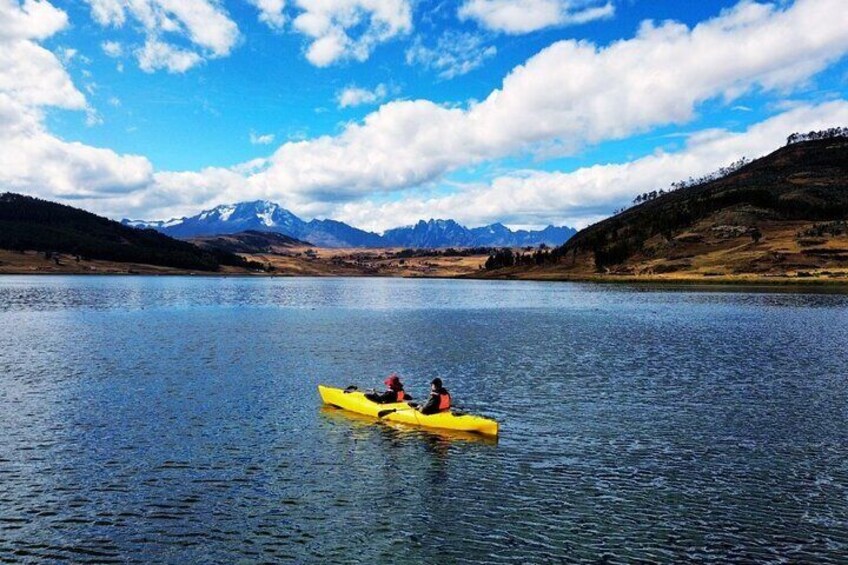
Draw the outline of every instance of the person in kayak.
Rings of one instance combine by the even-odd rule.
[[[421,413],[426,415],[433,414],[449,410],[451,406],[451,396],[447,389],[444,388],[441,379],[437,377],[431,381],[431,388],[430,395],[426,402],[417,408]]]
[[[412,397],[404,391],[403,385],[399,377],[396,373],[392,373],[385,379],[384,383],[387,387],[387,390],[381,393],[372,391],[365,393],[365,397],[370,400],[377,403],[382,404],[401,402],[413,399]]]

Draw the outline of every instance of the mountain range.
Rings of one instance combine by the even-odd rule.
[[[276,203],[260,200],[220,206],[193,216],[165,221],[123,220],[122,224],[138,228],[151,228],[170,236],[185,239],[207,236],[232,234],[250,230],[277,233],[322,247],[401,247],[418,248],[520,246],[536,246],[543,243],[549,246],[561,245],[577,232],[573,228],[549,226],[540,231],[512,230],[499,223],[470,229],[452,220],[421,220],[417,224],[388,230],[383,235],[359,229],[342,222],[330,219],[305,221]]]

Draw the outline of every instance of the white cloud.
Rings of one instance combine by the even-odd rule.
[[[86,111],[86,123],[95,124],[99,118],[88,105],[84,95],[77,89],[57,56],[37,43],[62,30],[67,24],[67,16],[47,2],[26,1],[21,5],[5,0],[0,1],[0,182],[6,189],[36,192],[39,196],[72,198],[87,197],[96,198],[146,188],[152,180],[152,165],[143,157],[118,155],[112,151],[64,141],[48,133],[44,126],[44,108],[51,107]]]
[[[458,14],[461,19],[471,19],[486,28],[511,34],[527,33],[548,27],[581,24],[600,19],[611,18],[615,12],[613,3],[607,0],[600,2],[596,0],[467,0],[459,7]]]
[[[612,209],[629,203],[636,194],[667,187],[673,182],[710,173],[743,157],[755,158],[774,151],[791,132],[823,129],[848,122],[848,101],[838,101],[820,105],[797,108],[749,127],[746,131],[708,130],[696,133],[689,138],[684,149],[671,153],[660,151],[630,162],[585,167],[572,172],[522,171],[499,177],[486,185],[468,186],[453,195],[430,198],[413,196],[389,203],[357,202],[343,204],[334,210],[334,216],[363,228],[377,231],[429,217],[453,218],[473,226],[502,221],[509,224],[540,226],[551,224],[583,227],[610,213]]]
[[[256,134],[255,132],[251,131],[249,135],[250,143],[256,145],[266,145],[271,143],[274,141],[275,135],[273,134]]]
[[[259,20],[267,25],[271,28],[277,30],[282,30],[285,24],[286,20],[284,13],[285,4],[285,0],[247,0],[259,10]]]
[[[0,0],[0,91],[7,104],[14,104],[19,107],[36,108],[43,106],[54,106],[67,109],[84,109],[86,105],[85,97],[74,85],[57,56],[36,42],[51,36],[64,28],[68,22],[66,14],[48,3],[29,0],[20,5],[12,0]]]
[[[121,57],[123,54],[123,47],[121,43],[116,41],[105,41],[101,43],[101,47],[104,53],[108,56],[114,58]]]
[[[388,89],[385,84],[380,83],[372,90],[349,85],[337,94],[338,108],[344,108],[357,106],[365,104],[375,104],[385,99],[388,94]]]
[[[481,102],[462,108],[445,107],[426,100],[388,102],[359,122],[347,126],[339,135],[283,144],[270,159],[269,168],[251,182],[264,184],[269,190],[350,199],[377,191],[399,190],[429,181],[457,168],[524,151],[542,151],[547,155],[568,153],[587,143],[623,138],[662,125],[685,123],[693,118],[696,106],[715,97],[729,100],[753,89],[786,89],[803,82],[848,51],[848,11],[840,9],[844,0],[800,0],[786,8],[745,2],[691,29],[679,23],[643,24],[637,36],[600,48],[590,43],[569,40],[554,43],[509,73],[501,86]]]
[[[15,0],[0,0],[0,41],[6,41],[20,39],[41,40],[53,35],[67,26],[68,21],[67,14],[63,11],[56,8],[47,1],[29,0],[20,3]]]
[[[294,29],[312,39],[305,56],[314,66],[323,67],[348,59],[360,61],[366,60],[377,45],[398,36],[409,32],[412,28],[412,12],[410,0],[297,0],[297,5],[302,11],[293,21]]]
[[[9,42],[0,42],[0,93],[5,93],[13,100],[31,107],[52,106],[69,109],[84,109],[86,105],[85,97],[73,84],[57,57],[52,53],[34,42],[26,40],[17,40]]]
[[[662,125],[687,123],[703,101],[720,98],[728,102],[750,90],[790,90],[848,52],[848,11],[842,10],[843,0],[800,0],[789,6],[745,3],[691,29],[678,23],[644,24],[636,37],[601,48],[587,42],[563,41],[554,43],[511,71],[500,87],[482,101],[455,108],[424,100],[388,102],[359,122],[347,125],[339,134],[283,143],[270,157],[243,167],[206,169],[195,172],[153,172],[148,159],[62,141],[44,130],[42,108],[55,107],[86,110],[86,98],[74,85],[57,57],[37,43],[40,26],[32,25],[32,36],[21,35],[20,26],[4,27],[0,59],[0,184],[48,197],[79,198],[78,204],[105,214],[163,217],[194,211],[200,206],[252,198],[279,199],[302,214],[342,213],[352,220],[359,209],[375,213],[362,224],[375,224],[393,217],[398,224],[406,209],[381,208],[362,203],[387,192],[406,191],[438,179],[452,170],[523,152],[562,153],[589,143],[624,138]],[[496,195],[511,192],[504,188],[477,201],[456,197],[453,215],[468,222],[484,218],[490,199],[493,211],[526,211],[520,224],[536,218],[529,188],[527,198],[513,200],[509,206],[494,208]],[[19,6],[0,0],[11,18],[0,17],[0,25],[30,16]],[[530,174],[515,177],[528,186],[550,180]],[[432,215],[440,215],[446,200],[434,199]],[[68,22],[54,10],[45,10],[49,20]],[[590,181],[573,190],[592,193]],[[168,69],[168,57],[151,58],[158,63]],[[519,181],[493,181],[492,188]],[[175,69],[191,65],[170,61]]]
[[[61,47],[56,50],[57,54],[64,65],[68,65],[78,54],[78,50],[73,48],[65,47]]]
[[[479,35],[449,31],[440,37],[435,47],[426,47],[419,36],[405,53],[406,63],[410,65],[420,65],[435,70],[441,78],[450,79],[467,73],[481,66],[485,60],[495,55],[497,51],[495,46],[486,46]]]
[[[140,67],[144,72],[153,72],[163,68],[172,73],[182,73],[204,60],[196,52],[180,49],[169,44],[148,38],[144,45],[135,51]]]
[[[130,18],[139,25],[145,36],[144,46],[134,50],[142,69],[149,72],[159,69],[166,69],[170,72],[183,72],[207,58],[223,57],[229,54],[239,38],[238,27],[215,0],[86,0],[90,6],[93,19],[103,26],[123,27]],[[191,49],[180,48],[162,39],[168,35],[187,40],[191,45]]]

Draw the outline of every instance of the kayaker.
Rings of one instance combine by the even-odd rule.
[[[399,377],[396,373],[392,373],[385,379],[384,383],[387,387],[387,390],[381,393],[372,391],[365,394],[365,397],[377,403],[384,404],[408,401],[412,398],[409,394],[405,393],[403,385]]]
[[[431,388],[430,395],[426,402],[417,409],[423,414],[434,414],[449,410],[451,406],[451,396],[447,389],[444,388],[441,379],[437,377],[431,381]]]

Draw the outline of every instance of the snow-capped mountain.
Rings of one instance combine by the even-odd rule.
[[[231,234],[249,230],[278,232],[295,237],[294,232],[300,231],[306,223],[287,210],[272,202],[260,200],[229,205],[222,205],[210,210],[206,210],[195,216],[164,221],[123,220],[122,223],[135,227],[152,228],[174,237],[185,238],[206,235]]]
[[[417,248],[534,246],[544,243],[550,246],[561,245],[575,233],[573,228],[549,226],[542,231],[511,230],[500,223],[469,229],[452,220],[433,219],[420,221],[414,225],[387,230],[383,235],[365,231],[332,219],[305,221],[275,203],[261,200],[220,206],[194,216],[163,221],[123,220],[123,224],[139,228],[151,228],[171,236],[184,239],[201,236],[233,234],[250,230],[278,233],[323,247],[404,247]]]
[[[380,246],[381,239],[378,234],[367,232],[333,220],[314,220],[306,222],[276,203],[260,200],[227,205],[222,205],[210,210],[206,210],[195,216],[164,221],[122,220],[123,224],[141,228],[151,228],[177,238],[188,238],[200,236],[233,234],[250,230],[279,233],[320,246],[329,247],[359,247]]]

